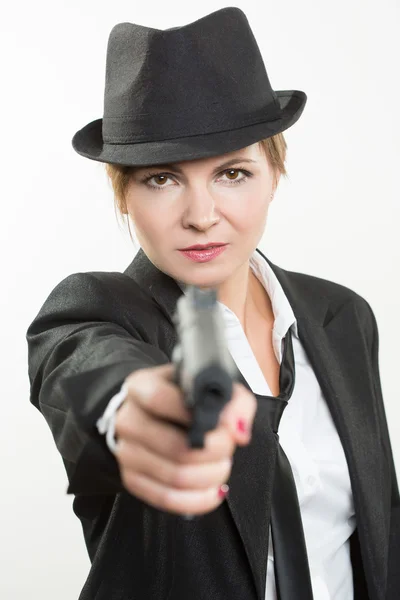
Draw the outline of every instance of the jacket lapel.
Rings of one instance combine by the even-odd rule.
[[[349,469],[361,551],[367,584],[372,598],[383,599],[387,561],[387,539],[389,524],[387,520],[389,503],[387,482],[388,473],[382,457],[382,449],[379,438],[379,426],[375,412],[373,382],[367,368],[368,355],[362,353],[362,337],[358,331],[359,340],[354,339],[354,347],[351,341],[351,335],[357,336],[357,329],[351,326],[358,320],[354,304],[350,302],[343,306],[330,320],[319,325],[303,316],[298,318],[299,336],[311,363],[329,408],[344,449]]]
[[[374,396],[372,375],[367,369],[368,360],[356,326],[358,320],[353,302],[336,304],[334,299],[309,287],[309,279],[298,273],[292,273],[275,266],[258,250],[273,270],[292,307],[297,320],[299,337],[311,363],[327,402],[343,445],[349,468],[362,556],[367,582],[372,597],[383,600],[387,554],[387,539],[388,527],[386,505],[385,467],[378,435],[378,425],[374,407]],[[269,525],[273,475],[276,455],[275,439],[268,426],[263,410],[262,396],[257,396],[258,407],[253,426],[252,442],[247,446],[236,449],[229,485],[230,493],[226,501],[244,546],[252,570],[259,599],[264,600],[269,536]],[[165,350],[171,355],[176,339],[172,318],[181,290],[174,280],[153,265],[141,248],[124,273],[135,279],[142,288],[148,291],[163,312],[171,326],[170,347]],[[249,387],[243,377],[241,382]]]

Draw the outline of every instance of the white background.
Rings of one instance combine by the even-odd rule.
[[[77,155],[70,144],[74,132],[102,115],[106,50],[109,32],[116,23],[127,21],[162,29],[186,24],[226,5],[215,1],[190,2],[153,2],[81,0],[42,1],[11,3],[2,13],[0,36],[1,76],[1,121],[0,154],[2,170],[1,235],[1,371],[2,393],[0,428],[1,451],[0,532],[0,598],[5,599],[77,600],[90,566],[79,522],[71,510],[72,497],[65,494],[67,482],[62,462],[43,417],[30,403],[25,332],[54,286],[70,273],[81,271],[123,271],[132,259],[136,249],[115,218],[112,193],[103,165]],[[380,366],[383,390],[396,463],[400,472],[399,339],[400,198],[398,189],[400,116],[399,109],[400,6],[398,0],[268,1],[247,0],[234,5],[244,9],[260,46],[273,89],[304,89],[309,99],[301,119],[285,133],[289,148],[287,166],[290,178],[282,181],[269,212],[269,220],[261,249],[279,266],[333,280],[355,290],[369,301],[377,318],[380,334]],[[285,247],[281,233],[284,227],[288,243]]]

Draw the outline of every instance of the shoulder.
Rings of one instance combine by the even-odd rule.
[[[307,290],[311,293],[318,295],[324,295],[339,301],[348,301],[352,300],[356,302],[365,300],[357,291],[340,283],[324,278],[309,274],[281,269],[286,273],[288,278],[297,286]]]
[[[358,319],[361,327],[370,339],[376,332],[377,328],[376,319],[372,308],[368,300],[361,294],[352,288],[329,279],[309,274],[281,269],[292,293],[296,297],[302,297],[309,304],[320,300],[325,299],[329,305],[330,312],[335,313],[346,307],[354,309],[354,313]]]
[[[126,301],[133,302],[149,302],[150,296],[129,276],[119,272],[93,271],[88,272],[78,272],[70,274],[61,280],[52,290],[49,295],[48,300],[55,300],[70,303],[86,305],[91,307],[100,305],[106,302]]]
[[[140,331],[143,336],[162,319],[158,305],[153,301],[152,297],[129,276],[119,272],[93,271],[89,272],[78,272],[70,274],[57,283],[45,300],[34,320],[33,327],[49,327],[52,323],[67,322],[83,323],[105,321],[116,323],[131,333]]]

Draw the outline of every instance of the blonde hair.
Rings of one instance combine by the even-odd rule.
[[[114,207],[117,219],[118,220],[119,215],[124,223],[124,216],[126,216],[126,221],[132,242],[133,240],[129,222],[129,214],[127,209],[126,196],[126,192],[130,179],[135,167],[129,166],[124,166],[106,162],[105,166],[106,172],[113,189],[114,195]],[[287,172],[285,166],[287,146],[283,133],[278,134],[262,140],[258,142],[274,172],[275,182],[275,187],[277,184],[277,174],[287,177]]]

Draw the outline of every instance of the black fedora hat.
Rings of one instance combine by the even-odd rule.
[[[182,161],[218,155],[240,149],[286,130],[298,120],[303,111],[307,98],[304,92],[297,90],[274,91],[271,86],[260,51],[245,14],[240,8],[228,7],[216,11],[187,25],[161,30],[130,23],[121,23],[114,26],[109,36],[107,51],[103,118],[92,121],[76,133],[72,140],[73,148],[84,157],[101,162],[135,166],[140,166]]]

